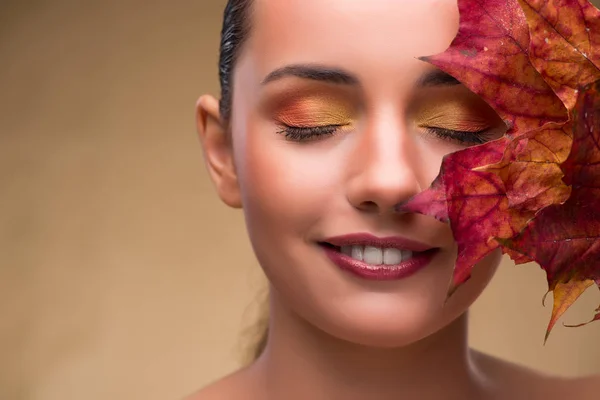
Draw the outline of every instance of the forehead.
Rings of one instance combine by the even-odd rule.
[[[305,63],[319,63],[341,67],[350,70],[362,79],[377,76],[385,76],[389,73],[398,74],[403,71],[409,74],[411,69],[425,67],[414,58],[443,52],[453,39],[458,29],[458,12],[456,0],[255,0],[252,18],[252,33],[248,45],[256,72],[264,76],[272,70],[286,64]]]

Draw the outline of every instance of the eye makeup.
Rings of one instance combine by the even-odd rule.
[[[428,135],[433,136],[439,139],[463,145],[475,145],[499,138],[503,134],[505,129],[504,125],[496,113],[476,95],[463,88],[437,91],[434,96],[430,95],[422,98],[417,101],[412,113],[414,124]]]
[[[441,141],[452,142],[459,145],[477,145],[501,137],[505,129],[504,125],[496,113],[476,95],[462,86],[449,88],[425,90],[413,99],[406,116],[422,134]],[[261,108],[265,116],[278,127],[277,133],[292,141],[300,142],[321,139],[334,135],[342,131],[348,131],[356,128],[356,123],[359,116],[359,106],[349,93],[329,90],[322,87],[316,89],[311,87],[289,88],[267,97]]]
[[[352,111],[348,106],[335,101],[327,97],[311,97],[307,98],[301,98],[288,102],[275,113],[275,119],[280,122],[289,126],[303,127],[316,126],[343,125],[349,124],[352,120]]]
[[[274,108],[273,119],[280,129],[278,133],[283,134],[287,139],[298,141],[317,139],[334,134],[343,129],[349,129],[355,120],[356,110],[348,101],[323,93],[304,96],[291,97],[283,100]]]
[[[491,123],[490,119],[475,110],[467,108],[465,105],[455,101],[456,102],[445,103],[424,109],[419,115],[416,121],[417,125],[423,127],[429,127],[444,128],[449,130],[453,130],[471,132],[477,132],[489,128]]]

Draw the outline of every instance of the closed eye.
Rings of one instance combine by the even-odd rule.
[[[277,133],[284,135],[286,139],[298,142],[320,139],[327,136],[331,136],[338,132],[339,129],[347,125],[343,124],[337,125],[313,126],[293,126],[282,124],[279,131]]]
[[[464,145],[479,145],[488,142],[497,138],[497,132],[489,128],[477,131],[462,131],[436,127],[423,127],[427,133],[435,136],[440,139],[451,142]]]
[[[497,132],[489,128],[477,131],[462,131],[436,127],[423,127],[427,133],[443,140],[464,145],[479,145],[498,138]],[[321,139],[336,134],[346,124],[317,126],[294,126],[282,124],[277,133],[282,134],[287,139],[291,141],[302,142]]]

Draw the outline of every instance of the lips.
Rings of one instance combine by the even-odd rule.
[[[381,238],[368,234],[353,234],[325,239],[319,243],[330,260],[341,269],[363,279],[378,280],[389,280],[402,279],[412,275],[428,265],[439,249],[426,244],[399,237],[387,237]]]
[[[423,243],[396,236],[384,237],[380,238],[370,234],[362,233],[355,233],[357,234],[352,234],[328,238],[321,242],[340,248],[344,246],[353,246],[357,245],[362,246],[368,246],[380,248],[393,248],[403,250],[409,250],[415,252],[422,252],[433,249],[434,247]]]

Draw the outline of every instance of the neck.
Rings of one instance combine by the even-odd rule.
[[[269,338],[266,349],[254,366],[262,387],[267,393],[264,398],[275,399],[340,399],[349,400],[369,398],[374,400],[451,399],[467,399],[475,397],[477,387],[474,371],[470,364],[467,340],[467,316],[463,315],[451,324],[434,334],[418,342],[403,348],[377,348],[362,346],[335,338],[316,328],[285,307],[272,292]]]

